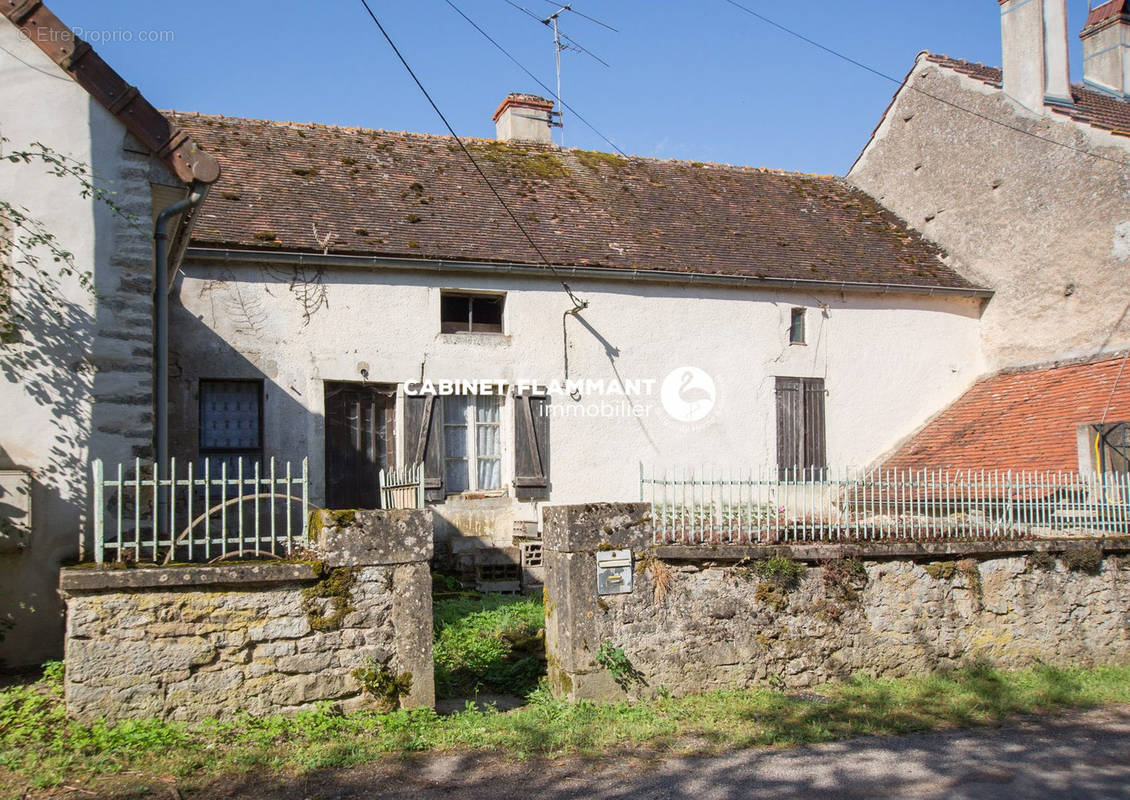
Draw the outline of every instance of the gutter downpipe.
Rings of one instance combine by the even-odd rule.
[[[156,430],[156,452],[155,464],[158,471],[168,464],[168,377],[169,369],[168,348],[169,280],[167,260],[167,224],[170,219],[197,205],[202,201],[204,194],[198,183],[193,183],[188,197],[166,208],[158,214],[154,226],[154,291],[155,325],[154,411]],[[157,514],[154,522],[156,528],[160,520],[165,519],[169,495],[168,487],[161,488]]]

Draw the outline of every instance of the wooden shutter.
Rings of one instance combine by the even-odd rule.
[[[543,500],[549,498],[549,471],[550,467],[549,450],[549,427],[548,398],[543,395],[525,393],[514,395],[514,420],[515,424],[514,447],[514,485],[516,498],[520,500]]]
[[[803,447],[804,397],[801,379],[796,378],[778,377],[776,381],[777,451],[777,461],[780,480],[785,480],[793,475],[792,471],[802,466]]]
[[[443,485],[444,465],[441,436],[441,426],[437,421],[438,399],[433,395],[406,395],[404,399],[405,417],[404,435],[406,465],[411,466],[423,462],[425,474],[425,500],[432,502],[438,502],[444,500],[444,489]]]
[[[803,380],[804,421],[803,430],[803,459],[802,466],[811,471],[810,477],[819,478],[826,467],[825,418],[825,391],[823,378],[808,378]]]

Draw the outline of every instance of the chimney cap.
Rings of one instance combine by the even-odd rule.
[[[545,112],[551,112],[554,106],[554,101],[535,95],[526,93],[514,92],[507,95],[493,115],[492,121],[497,122],[500,116],[508,109],[512,107],[525,108]]]
[[[1086,34],[1091,28],[1121,16],[1130,16],[1130,0],[1107,0],[1107,2],[1091,8],[1083,28],[1083,33]]]

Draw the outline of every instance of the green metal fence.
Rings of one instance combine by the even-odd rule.
[[[232,469],[226,459],[217,465],[208,462],[179,464],[171,458],[167,472],[161,474],[156,465],[136,459],[132,464],[119,463],[108,469],[101,459],[93,461],[93,560],[168,563],[178,561],[209,561],[243,556],[288,556],[307,542],[309,507],[308,459],[303,459],[297,474],[290,463],[279,464],[271,457],[264,469],[258,461],[246,462],[240,458]]]
[[[652,503],[656,543],[746,543],[925,540],[948,539],[1003,539],[1074,536],[1130,535],[1130,475],[1123,473],[1087,474],[1045,472],[829,469],[783,470],[773,467],[738,469],[702,468],[648,469],[640,465],[640,500]]]

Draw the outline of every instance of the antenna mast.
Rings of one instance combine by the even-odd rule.
[[[512,0],[505,0],[506,3],[553,30],[555,57],[556,87],[557,121],[549,124],[562,128],[560,145],[564,146],[565,142],[561,80],[561,52],[568,49],[586,54],[607,68],[609,64],[565,34],[560,31],[558,19],[563,12],[568,11],[614,32],[619,32],[614,27],[574,9],[569,3],[561,4],[554,0],[544,0],[557,9],[548,17],[542,18]]]
[[[563,11],[571,10],[567,3],[548,17],[542,20],[543,24],[552,25],[554,40],[556,79],[557,120],[556,125],[561,128],[561,146],[565,146],[564,113],[564,107],[562,101],[561,78],[561,54],[563,47],[561,43],[558,21],[559,16]]]

